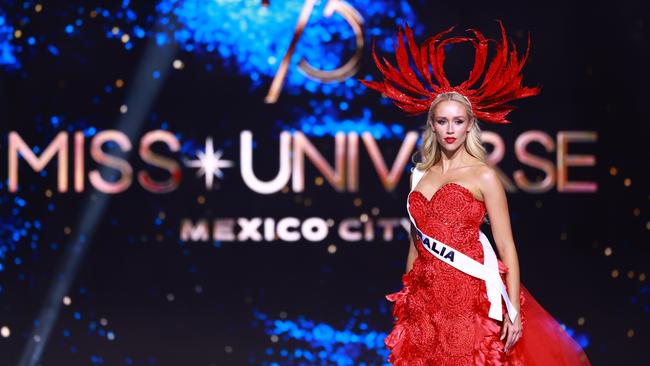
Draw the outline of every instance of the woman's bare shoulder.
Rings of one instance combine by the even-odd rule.
[[[488,164],[484,163],[479,163],[474,169],[474,176],[479,183],[480,187],[490,187],[499,182],[499,175],[496,169]]]

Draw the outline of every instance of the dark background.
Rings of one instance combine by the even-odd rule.
[[[317,216],[339,220],[379,208],[382,216],[403,216],[408,175],[393,193],[381,188],[365,150],[360,148],[361,186],[360,193],[337,193],[329,185],[315,186],[316,170],[307,162],[306,192],[260,195],[243,186],[237,167],[227,169],[216,190],[208,191],[193,169],[184,168],[181,187],[172,193],[155,196],[134,183],[126,192],[111,196],[68,292],[73,303],[62,308],[41,359],[43,365],[121,364],[158,365],[333,364],[332,359],[311,362],[291,355],[296,349],[328,349],[327,345],[299,340],[274,330],[269,320],[307,321],[356,332],[389,332],[391,324],[390,307],[383,295],[399,289],[408,247],[403,232],[392,242],[341,242],[183,243],[178,241],[181,218]],[[457,23],[457,33],[471,26],[497,38],[499,18],[522,50],[528,31],[533,39],[530,58],[524,69],[524,83],[543,86],[541,95],[516,104],[521,108],[511,114],[512,126],[481,126],[500,134],[506,142],[506,156],[500,167],[507,175],[522,167],[532,180],[539,171],[521,165],[514,156],[514,138],[526,130],[542,130],[555,138],[558,131],[597,131],[598,143],[571,145],[570,152],[596,155],[596,167],[570,169],[570,179],[597,181],[597,193],[558,193],[555,189],[542,194],[511,192],[508,197],[524,285],[551,314],[589,344],[584,347],[593,365],[648,365],[650,297],[647,276],[649,255],[648,124],[648,17],[642,2],[469,2],[409,2],[427,36]],[[24,48],[16,53],[20,67],[5,66],[0,74],[1,176],[7,182],[7,134],[15,130],[31,145],[46,146],[58,130],[112,129],[147,43],[143,39],[127,53],[121,43],[104,36],[111,23],[108,19],[86,24],[74,38],[61,31],[82,4],[44,2],[42,11],[34,15],[35,2],[24,4],[3,3],[5,22],[23,30],[25,37],[9,42]],[[252,87],[250,80],[221,64],[218,54],[179,50],[176,57],[184,61],[185,69],[168,73],[140,132],[167,126],[182,135],[183,151],[173,157],[192,156],[208,135],[225,148],[226,159],[238,161],[239,131],[252,130],[257,142],[255,168],[260,178],[270,179],[277,170],[278,123],[297,118],[294,108],[310,114],[310,101],[328,98],[311,94],[283,95],[276,105],[262,103],[272,78],[262,77],[262,87]],[[56,187],[56,163],[49,164],[47,177],[35,173],[22,161],[20,167],[21,192],[9,193],[5,183],[1,188],[2,249],[0,279],[0,325],[11,328],[11,336],[0,338],[0,364],[15,365],[29,337],[70,239],[63,228],[75,230],[81,216],[93,205],[92,196],[100,195],[86,182],[86,193],[43,194]],[[419,129],[422,119],[406,117],[371,91],[348,101],[353,112],[368,106],[387,123],[401,123],[407,131]],[[387,354],[379,347],[356,347],[351,343],[333,348],[347,364],[382,364]],[[395,158],[402,140],[396,137],[379,140],[387,163]],[[452,82],[464,78],[471,62],[447,60]],[[332,165],[333,137],[309,136]],[[12,241],[12,232],[37,219],[43,226],[31,236]],[[378,76],[366,47],[360,74]],[[141,15],[156,13],[154,2],[127,5]],[[107,5],[83,1],[84,13],[100,6],[118,11],[124,4]],[[103,88],[122,77],[127,87],[107,93]],[[48,39],[30,48],[24,41],[28,33]],[[382,21],[390,35],[398,20],[388,15]],[[530,151],[554,161],[554,156],[531,144]],[[144,166],[135,153],[130,159],[136,171]],[[59,56],[49,54],[46,44],[57,44]],[[58,127],[49,122],[52,115],[62,116]],[[336,254],[327,253],[329,244],[337,245]],[[398,3],[386,2],[386,14]],[[355,197],[363,200],[360,208],[352,204]],[[27,201],[24,207],[16,203],[16,196]],[[155,222],[161,211],[166,218]],[[140,134],[132,143],[137,148]]]

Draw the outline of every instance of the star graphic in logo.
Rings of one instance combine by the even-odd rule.
[[[212,138],[206,138],[205,152],[200,150],[196,152],[197,160],[185,160],[185,165],[194,168],[198,168],[197,177],[205,175],[206,188],[211,190],[213,186],[213,178],[216,176],[221,179],[223,175],[221,168],[231,167],[234,165],[232,161],[221,159],[223,154],[222,150],[214,151]]]

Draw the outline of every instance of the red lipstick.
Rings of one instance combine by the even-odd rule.
[[[443,139],[445,140],[445,141],[450,144],[452,143],[457,139],[453,137],[448,137]]]

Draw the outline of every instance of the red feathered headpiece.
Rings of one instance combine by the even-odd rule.
[[[406,23],[404,30],[410,53],[417,71],[425,79],[431,90],[425,88],[410,65],[408,55],[403,42],[402,29],[398,28],[396,55],[398,69],[392,66],[386,59],[382,57],[384,64],[379,61],[375,52],[375,45],[373,40],[372,51],[375,64],[384,76],[384,82],[369,81],[357,79],[366,86],[382,93],[393,100],[396,105],[410,115],[418,115],[427,112],[432,101],[441,93],[456,91],[468,99],[477,118],[482,121],[499,124],[510,123],[505,116],[516,107],[507,104],[511,101],[536,95],[541,91],[541,87],[526,87],[521,85],[521,70],[528,56],[530,45],[530,33],[528,37],[528,46],[522,60],[518,60],[515,45],[511,40],[512,48],[509,52],[505,30],[500,20],[501,42],[494,41],[496,45],[496,53],[488,67],[480,87],[473,88],[485,70],[488,47],[488,41],[481,32],[474,29],[467,29],[473,33],[475,37],[454,37],[441,40],[444,35],[452,31],[454,26],[431,37],[418,47],[414,41],[412,31]],[[469,41],[475,49],[475,62],[468,79],[457,86],[451,86],[446,77],[443,67],[445,56],[444,45]],[[432,72],[437,84],[432,81],[431,74]]]

